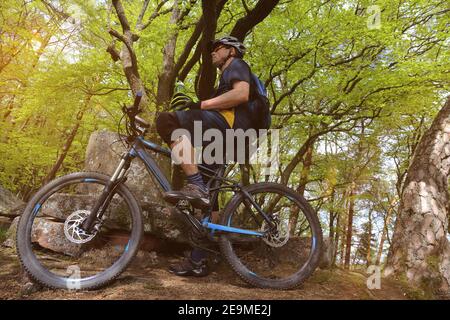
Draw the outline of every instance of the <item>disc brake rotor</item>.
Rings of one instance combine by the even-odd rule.
[[[285,245],[289,239],[290,235],[290,223],[289,221],[286,221],[282,222],[277,222],[276,224],[276,228],[275,230],[271,232],[267,232],[267,234],[263,237],[263,241],[268,245],[272,247],[281,247]],[[263,221],[260,231],[264,232],[268,231],[269,227],[267,226],[266,221]]]
[[[86,243],[92,240],[95,236],[97,232],[91,233],[86,233],[80,226],[85,219],[89,216],[90,212],[87,210],[77,210],[68,216],[64,224],[64,233],[67,239],[72,242],[77,244],[81,244]]]

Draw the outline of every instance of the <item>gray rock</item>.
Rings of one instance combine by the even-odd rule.
[[[85,171],[94,171],[104,173],[108,175],[113,174],[120,161],[121,154],[126,151],[125,147],[120,143],[118,134],[103,130],[94,132],[90,137],[86,151],[85,166]],[[161,194],[162,191],[159,186],[152,178],[141,161],[135,159],[131,164],[127,174],[127,184],[139,201],[164,204]],[[154,158],[165,174],[170,175],[170,159],[148,151]]]
[[[77,255],[81,250],[81,246],[73,243],[66,239],[64,232],[64,223],[52,221],[42,218],[35,218],[32,233],[32,241],[39,244],[42,247],[57,252],[72,256]],[[3,244],[4,246],[8,247],[15,248],[16,242],[15,244],[17,225],[20,217],[16,217],[10,227],[7,233],[7,238]]]
[[[144,225],[144,231],[154,235],[159,238],[187,244],[188,240],[188,226],[185,221],[183,216],[174,207],[164,206],[148,203],[142,207],[143,211]]]
[[[146,268],[153,267],[157,266],[159,262],[158,257],[156,252],[154,251],[149,252],[140,250],[135,257],[133,261],[133,265],[142,268]]]
[[[141,161],[135,159],[132,163],[127,173],[127,185],[140,203],[143,211],[144,225],[144,231],[160,238],[183,243],[187,242],[187,234],[182,216],[175,208],[168,206],[162,198],[162,191],[157,183],[147,171],[145,167]],[[105,131],[97,131],[92,134],[86,151],[85,170],[101,172],[110,175],[112,175],[120,160],[120,155],[127,150],[120,142],[112,143],[119,140],[116,133]],[[117,203],[112,206],[112,210],[108,213],[110,216],[105,225],[110,228],[125,229],[129,227],[129,222],[121,212],[124,209],[122,204]],[[152,155],[165,174],[170,173],[170,159],[164,157],[149,151]],[[68,206],[77,207],[82,199],[69,200]],[[91,201],[86,198],[84,201]]]
[[[12,222],[12,219],[10,217],[0,216],[0,229],[6,230],[4,229],[9,229],[10,226]]]
[[[335,252],[335,248],[332,243],[328,237],[325,237],[323,240],[322,251],[322,255],[320,260],[319,267],[322,269],[328,269],[332,267],[333,267],[333,259]]]
[[[7,216],[11,216],[13,217],[18,215],[21,213],[21,209],[23,209],[25,205],[23,201],[18,198],[8,190],[5,189],[0,186],[0,215]]]
[[[11,248],[15,248],[16,240],[15,242],[16,236],[17,225],[20,217],[16,217],[13,221],[8,230],[6,234],[6,239],[2,244],[3,246]]]
[[[140,204],[143,212],[144,227],[144,231],[154,235],[162,239],[172,240],[178,242],[187,242],[185,226],[183,218],[174,207],[164,206],[158,203],[145,202]],[[98,197],[91,195],[72,195],[59,193],[50,197],[42,206],[39,216],[51,217],[63,222],[72,213],[78,210],[90,210]],[[107,218],[104,226],[110,229],[129,230],[131,225],[130,216],[125,202],[121,199],[113,198],[110,205],[105,213]]]
[[[21,287],[20,294],[25,297],[42,290],[42,286],[36,283],[31,282],[27,282]]]
[[[72,256],[75,256],[81,252],[81,246],[71,242],[65,237],[64,232],[64,223],[62,223],[40,218],[36,218],[33,226],[32,235],[32,241],[38,243],[41,247],[57,252]]]

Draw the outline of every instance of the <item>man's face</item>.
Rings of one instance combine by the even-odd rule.
[[[231,52],[232,48],[221,44],[218,44],[218,45],[214,47],[211,53],[212,59],[212,64],[216,67],[218,67],[224,63],[229,56],[230,52]]]

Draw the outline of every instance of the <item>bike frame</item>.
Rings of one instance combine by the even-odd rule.
[[[102,193],[99,200],[94,207],[89,217],[83,223],[83,229],[90,231],[96,219],[100,221],[111,198],[113,197],[115,188],[126,179],[125,174],[134,158],[139,158],[144,164],[149,174],[153,176],[164,192],[172,190],[172,186],[152,156],[146,150],[150,150],[167,157],[171,158],[171,150],[149,141],[145,140],[142,136],[136,136],[133,139],[127,152],[123,155],[119,164]],[[248,209],[251,203],[272,229],[276,227],[274,223],[255,201],[251,195],[244,189],[241,184],[229,179],[224,178],[225,166],[222,166],[215,171],[200,164],[198,166],[209,179],[207,185],[211,193],[212,205],[204,216],[201,222],[190,214],[186,215],[189,221],[199,232],[207,228],[212,232],[219,231],[223,232],[244,234],[259,237],[263,237],[264,233],[252,230],[241,229],[210,222],[211,218],[212,208],[217,200],[220,190],[230,189],[235,192],[241,192],[247,201],[243,202]],[[254,212],[250,209],[249,212]]]

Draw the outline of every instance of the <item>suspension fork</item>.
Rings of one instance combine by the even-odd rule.
[[[99,198],[95,204],[88,217],[83,222],[81,226],[83,230],[87,232],[91,231],[93,227],[95,222],[101,220],[106,209],[108,205],[115,193],[116,188],[123,182],[126,180],[125,174],[130,166],[132,160],[136,155],[130,151],[122,155],[121,160],[118,166],[110,179],[103,190]]]

